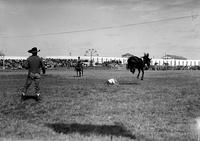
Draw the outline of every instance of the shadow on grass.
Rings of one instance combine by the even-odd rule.
[[[70,76],[76,78],[81,78],[85,76],[81,76],[73,75],[74,76]]]
[[[84,124],[74,123],[70,124],[58,123],[54,123],[52,124],[46,124],[47,127],[52,128],[55,132],[60,133],[66,134],[77,133],[84,135],[88,135],[92,134],[105,136],[105,135],[126,137],[132,139],[136,139],[136,136],[134,135],[132,135],[132,133],[126,129],[125,128],[125,127],[117,125],[98,125]]]
[[[118,84],[123,85],[140,85],[140,83],[134,82],[121,82]]]
[[[23,102],[24,101],[29,100],[34,99],[32,100],[38,101],[37,96],[35,95],[26,95],[21,98]]]

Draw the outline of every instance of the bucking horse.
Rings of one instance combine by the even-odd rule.
[[[127,65],[127,69],[129,69],[131,73],[132,72],[134,75],[135,69],[138,69],[138,73],[137,78],[139,79],[140,74],[141,70],[142,72],[141,80],[143,80],[144,75],[144,71],[145,67],[147,69],[149,69],[151,60],[149,57],[149,56],[148,52],[147,54],[145,53],[143,57],[140,58],[136,56],[132,56],[128,58],[127,63],[128,63]]]

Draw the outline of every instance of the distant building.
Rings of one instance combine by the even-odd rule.
[[[182,60],[187,60],[187,58],[181,56],[173,55],[166,55],[161,58],[163,59],[169,59]]]
[[[200,66],[200,60],[189,60],[186,58],[181,56],[173,55],[166,55],[164,56],[160,59],[152,59],[151,63],[152,65],[156,65],[160,66],[168,64],[168,66]]]
[[[130,54],[131,53],[125,53],[127,54],[123,54],[122,57],[123,58],[128,58],[134,55]]]
[[[151,65],[155,65],[162,66],[166,64],[168,64],[168,66],[200,66],[200,60],[191,60],[180,56],[172,55],[166,55],[160,59],[153,58],[151,61]],[[132,56],[132,54],[128,53],[125,54],[121,56],[123,57],[112,57],[94,56],[93,59],[94,63],[101,63],[110,61],[114,60],[119,61],[123,64],[126,64],[128,59],[128,57]],[[46,59],[68,59],[73,60],[78,58],[78,56],[47,56],[43,58]],[[9,59],[14,60],[24,60],[28,58],[28,56],[7,56],[1,57],[0,55],[0,61],[3,60]],[[90,57],[88,56],[81,56],[79,57],[83,60],[90,60]]]

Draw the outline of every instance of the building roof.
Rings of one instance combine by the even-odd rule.
[[[134,55],[131,55],[133,54],[127,53],[122,55],[123,58],[127,58]]]
[[[181,56],[173,55],[166,55],[161,58],[163,59],[172,59],[183,60],[187,60],[187,58]]]

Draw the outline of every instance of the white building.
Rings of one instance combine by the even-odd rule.
[[[200,66],[200,60],[183,60],[169,59],[152,59],[151,65],[153,65],[158,64],[156,65],[161,66],[167,64],[170,66]]]
[[[153,65],[157,64],[158,66],[162,66],[166,64],[167,62],[168,66],[200,66],[200,60],[189,60],[173,59],[152,59],[151,61],[151,65]],[[106,57],[96,56],[92,57],[92,58],[95,64],[96,62],[101,63],[108,61],[117,60],[115,61],[120,61],[123,63],[121,64],[126,64],[128,58],[116,57]],[[47,56],[43,58],[47,59],[49,58],[52,59],[77,59],[78,57],[79,56]],[[27,59],[27,56],[5,56],[0,59],[10,59],[19,60],[23,60]],[[81,59],[84,60],[88,60],[88,62],[91,58],[88,56],[80,56]]]

